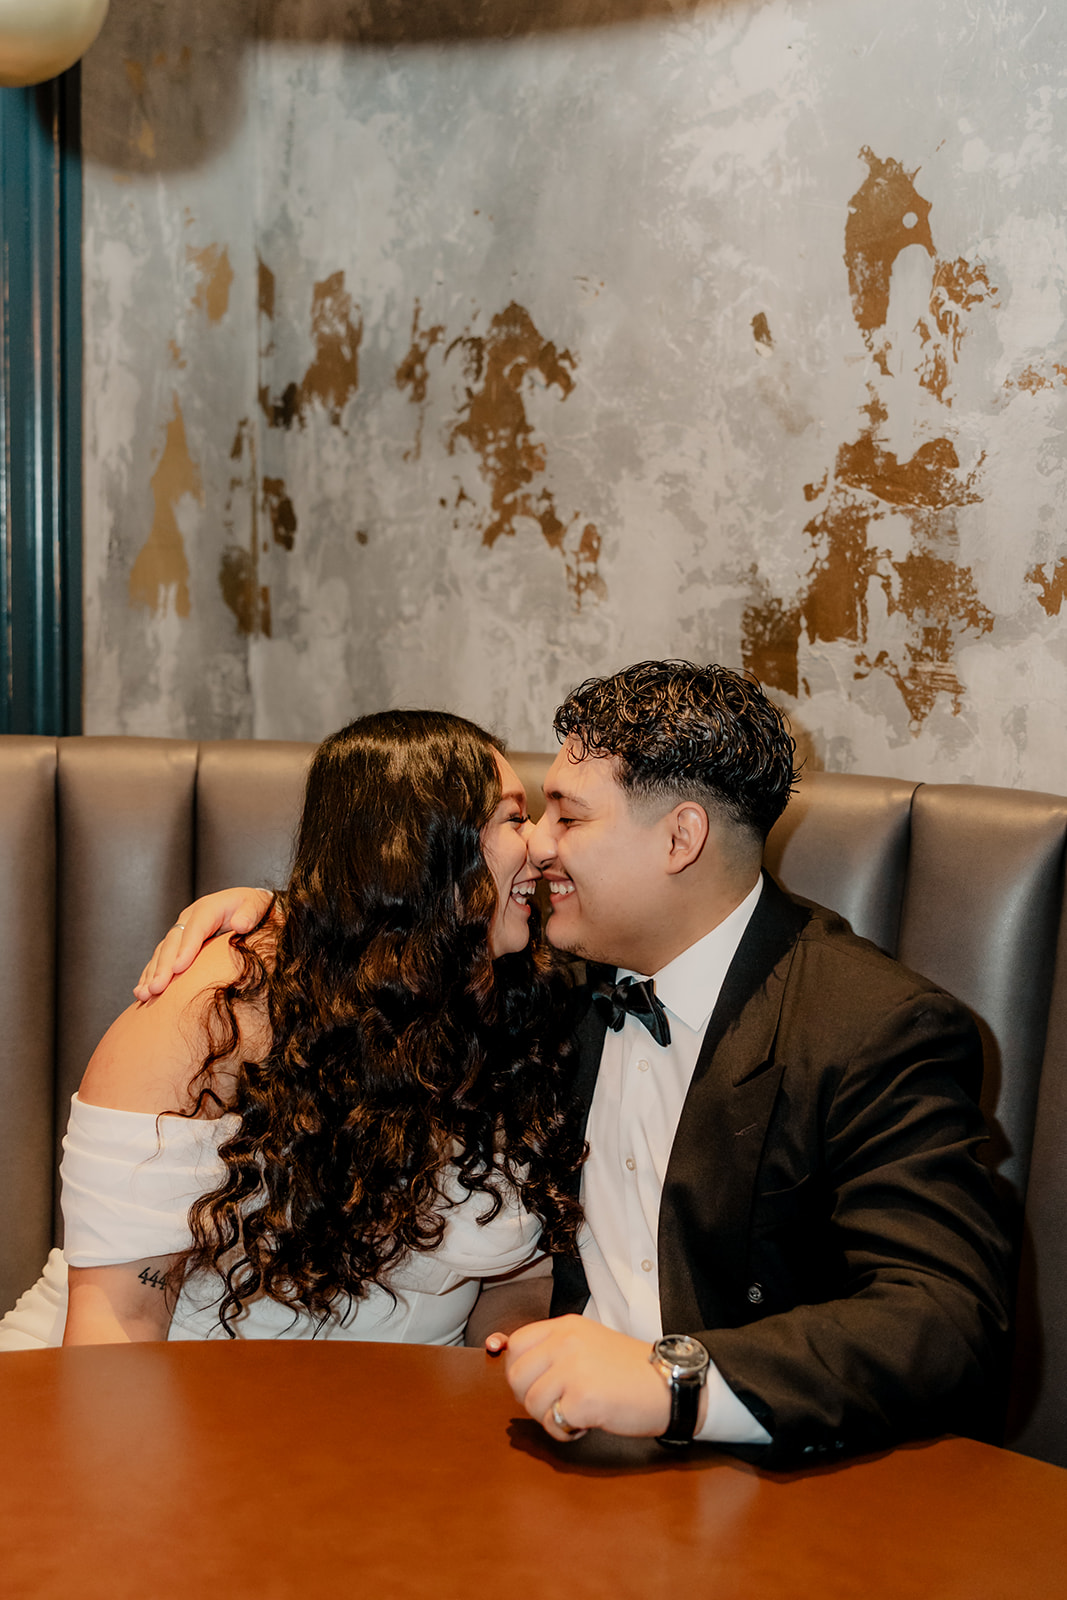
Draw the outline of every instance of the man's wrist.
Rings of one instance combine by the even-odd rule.
[[[669,1421],[664,1431],[657,1436],[661,1444],[672,1447],[690,1445],[701,1424],[701,1401],[711,1359],[704,1345],[692,1335],[664,1335],[653,1343],[649,1357],[650,1362],[667,1387],[670,1403]]]

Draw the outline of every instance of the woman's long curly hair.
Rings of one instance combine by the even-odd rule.
[[[240,1126],[220,1144],[225,1179],[191,1207],[192,1245],[175,1266],[175,1284],[194,1272],[215,1271],[223,1280],[218,1317],[228,1332],[248,1301],[261,1293],[321,1321],[342,1314],[374,1283],[388,1288],[389,1275],[410,1253],[432,1251],[441,1241],[448,1209],[446,1167],[464,1191],[490,1196],[489,1215],[498,1212],[509,1180],[542,1223],[547,1248],[572,1250],[580,1215],[572,1191],[583,1148],[571,1112],[566,980],[534,936],[525,951],[492,960],[488,939],[498,895],[479,840],[502,795],[492,738],[467,720],[440,712],[392,711],[360,718],[320,745],[309,770],[292,878],[275,901],[282,920],[272,939],[268,914],[251,934],[233,941],[243,960],[237,980],[216,992],[209,1016],[210,1051],[191,1088],[195,1109],[238,1113]],[[270,1021],[270,1048],[261,1060],[243,1059],[237,1009],[251,1004]],[[220,1094],[218,1066],[238,1061],[234,1090]]]

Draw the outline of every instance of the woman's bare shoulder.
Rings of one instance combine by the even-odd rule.
[[[79,1089],[80,1099],[92,1104],[115,1109],[153,1113],[191,1109],[189,1085],[201,1067],[210,1046],[207,1021],[215,990],[233,981],[241,971],[241,961],[229,938],[219,937],[206,944],[188,970],[172,980],[164,992],[148,1001],[133,1003],[114,1021],[92,1055]],[[241,1005],[238,1014],[242,1053],[261,1054],[269,1037],[258,1005]],[[226,1063],[221,1063],[221,1078],[226,1079]]]

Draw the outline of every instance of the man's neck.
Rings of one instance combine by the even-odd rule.
[[[740,906],[760,880],[760,873],[747,882],[717,895],[710,905],[706,900],[689,908],[674,909],[675,914],[659,929],[651,930],[648,938],[642,938],[640,948],[630,950],[627,957],[590,957],[603,963],[653,977],[690,948],[716,929]]]

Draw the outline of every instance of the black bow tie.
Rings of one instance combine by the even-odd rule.
[[[593,993],[593,1002],[606,1014],[608,1026],[615,1032],[622,1028],[625,1014],[631,1015],[644,1024],[658,1045],[667,1046],[670,1042],[670,1026],[663,1004],[655,995],[653,979],[641,981],[628,977],[620,983],[602,982]]]

